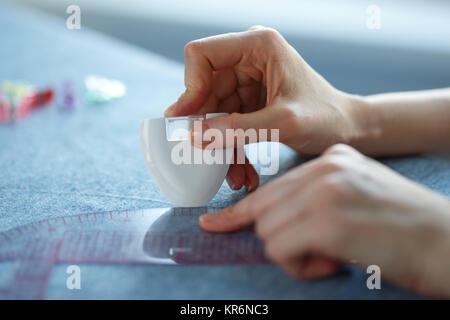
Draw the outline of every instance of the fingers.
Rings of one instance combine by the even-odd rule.
[[[223,69],[225,70],[214,71],[213,76],[213,81],[212,92],[211,92],[203,105],[198,107],[195,112],[197,114],[203,114],[221,112],[230,113],[239,111],[241,102],[236,92],[237,81],[234,72],[230,69]]]
[[[279,232],[279,229],[295,220],[304,213],[303,209],[306,204],[311,201],[310,194],[317,193],[315,186],[322,182],[321,177],[326,174],[337,170],[338,166],[335,162],[323,161],[323,158],[318,158],[268,183],[237,203],[231,210],[227,209],[215,214],[208,215],[208,223],[202,225],[206,230],[220,232],[223,230],[229,231],[234,230],[251,223],[258,219],[257,227],[257,231],[263,238],[272,233]],[[251,182],[252,189],[258,177],[256,171],[253,173],[254,168],[246,165],[245,180],[241,180],[242,174],[242,168],[238,166],[233,166],[232,171],[227,179],[231,179],[231,185],[239,186],[242,182],[245,185],[248,178]],[[233,178],[239,178],[235,182]],[[240,218],[239,214],[245,217]],[[242,225],[242,221],[247,222]],[[231,219],[236,218],[235,222]]]
[[[323,256],[318,243],[322,240],[317,238],[318,230],[314,230],[311,225],[304,223],[295,223],[285,227],[284,229],[265,240],[265,251],[268,258],[278,264],[290,274],[297,278],[310,279],[332,275],[339,270],[340,264],[337,260]]]
[[[339,269],[341,261],[348,261],[355,258],[354,248],[362,245],[354,242],[355,231],[347,228],[353,225],[349,223],[348,204],[349,190],[342,179],[342,172],[348,170],[349,164],[353,168],[359,165],[348,158],[360,160],[361,155],[349,147],[342,145],[336,145],[326,151],[323,156],[291,171],[281,177],[266,184],[239,202],[235,206],[222,210],[217,213],[204,215],[200,219],[200,226],[206,230],[214,232],[224,232],[233,231],[254,222],[257,235],[265,242],[265,250],[267,257],[296,277],[308,279],[331,275]],[[360,216],[358,207],[355,212]],[[360,260],[360,256],[356,255],[356,259]],[[360,241],[365,239],[361,236]]]
[[[231,33],[215,36],[194,41],[187,44],[184,51],[185,61],[185,81],[186,91],[178,100],[166,110],[165,116],[174,116],[195,114],[198,108],[202,106],[210,94],[212,89],[213,71],[232,67],[238,63],[249,47],[252,50],[256,50],[259,46],[253,37],[248,33],[242,33]]]
[[[215,96],[220,100],[222,100],[230,96],[235,90],[237,85],[237,81],[235,73],[232,69],[228,68],[229,69],[225,69],[219,70],[214,72],[213,81],[213,91]]]
[[[252,203],[258,200],[258,191],[251,193],[245,198],[240,201],[234,206],[226,208],[215,213],[210,213],[200,216],[200,226],[204,229],[211,232],[227,232],[237,230],[254,222],[255,217],[254,212],[251,208]]]
[[[329,276],[336,273],[340,269],[340,264],[335,260],[324,257],[311,257],[305,264],[300,276],[305,279],[311,279],[321,277]]]
[[[241,105],[240,109],[241,113],[246,113],[255,111],[260,109],[266,106],[266,95],[267,91],[265,86],[260,82],[255,81],[250,84],[246,85],[240,85],[237,89],[240,99]],[[239,78],[240,73],[238,73]]]
[[[249,214],[250,213],[241,207],[243,206],[235,205],[237,206],[228,207],[216,213],[210,213],[200,216],[199,223],[202,228],[208,231],[213,232],[227,232],[234,231],[250,224],[253,222],[253,217]]]
[[[332,275],[336,273],[340,269],[340,264],[332,259],[327,258],[318,256],[319,257],[308,257],[295,259],[294,261],[287,261],[282,263],[281,266],[284,269],[289,273],[295,277],[303,279],[312,279],[324,277]]]
[[[210,94],[201,107],[200,106],[196,112],[198,114],[202,114],[213,113],[217,112],[217,106],[219,101],[217,97],[214,94]]]
[[[277,201],[275,206],[269,212],[263,213],[259,213],[256,217],[256,231],[259,237],[265,242],[266,248],[266,255],[290,274],[297,278],[310,279],[327,276],[335,273],[339,268],[339,263],[326,257],[322,257],[320,251],[316,252],[315,241],[316,238],[308,236],[313,227],[305,221],[307,212],[304,212],[304,205],[310,195],[308,191],[307,193],[296,192],[296,195],[291,195],[281,201]],[[294,201],[299,195],[303,197],[305,201]],[[305,228],[309,232],[303,232]],[[279,252],[281,246],[283,251]]]
[[[269,207],[280,202],[284,198],[291,196],[291,192],[288,192],[292,183],[288,183],[297,180],[297,176],[286,175],[268,183],[237,203],[235,206],[222,210],[217,213],[204,215],[206,220],[201,221],[201,227],[208,231],[217,232],[233,231],[254,222],[254,219],[259,215],[264,214],[265,210],[263,210],[265,206]],[[242,175],[242,165],[232,166],[232,171],[227,178],[239,178],[236,180],[232,180],[231,185],[239,186],[240,182],[246,184],[240,180]],[[254,167],[246,167],[249,171],[249,179],[254,179],[251,183],[252,189],[256,179],[260,180],[255,169],[253,174]],[[250,177],[254,175],[254,178]]]
[[[287,226],[293,223],[300,223],[304,220],[307,213],[304,210],[308,202],[308,199],[311,195],[310,189],[302,192],[296,189],[293,194],[286,197],[281,201],[277,201],[274,203],[268,205],[269,209],[266,211],[260,213],[255,227],[258,236],[264,240],[268,239],[275,234],[281,232]]]
[[[275,215],[277,221],[265,222],[261,225],[267,224],[271,229],[275,229],[278,225],[288,218],[289,214],[300,212],[300,205],[307,203],[310,199],[309,194],[315,191],[315,183],[324,175],[335,170],[337,166],[326,163],[320,158],[310,161],[267,183],[258,189],[257,194],[257,201],[251,205],[259,219],[263,221],[268,219],[270,211],[280,213]],[[299,210],[295,210],[289,210],[291,207]],[[267,228],[267,232],[273,231]],[[267,218],[263,217],[267,214]]]
[[[245,155],[245,163],[241,164],[237,164],[237,154],[235,151],[234,156],[234,162],[231,164],[226,178],[227,182],[232,190],[238,190],[245,186],[248,192],[255,190],[259,185],[259,176],[256,170],[253,165],[249,161]]]
[[[218,112],[223,113],[227,113],[231,114],[235,112],[239,112],[240,110],[241,104],[241,100],[237,93],[232,93],[232,94],[219,102],[218,107]]]
[[[314,249],[314,237],[313,233],[317,231],[307,227],[308,223],[295,223],[284,228],[282,232],[275,234],[265,241],[265,251],[267,256],[276,263],[280,263],[291,260],[311,254]]]
[[[255,197],[252,197],[253,194],[238,202],[235,206],[224,209],[216,213],[211,213],[200,216],[200,226],[208,231],[215,232],[226,232],[233,231],[252,223],[253,218],[249,209],[248,211],[248,205],[255,201]],[[259,176],[256,170],[246,156],[244,165],[235,163],[231,165],[227,175],[227,182],[233,190],[239,190],[244,184],[247,191],[250,192],[257,189],[259,185]],[[234,156],[237,156],[235,151]]]
[[[228,184],[232,190],[240,190],[245,183],[246,177],[245,169],[244,165],[234,163],[230,165],[227,175],[226,179]]]
[[[332,275],[336,273],[340,269],[340,264],[332,259],[324,257],[312,257],[306,256],[290,260],[279,262],[280,266],[288,273],[293,276],[297,278],[304,279],[312,279],[324,277]]]
[[[257,189],[259,185],[259,176],[253,165],[247,161],[244,165],[246,179],[245,186],[247,191],[250,192]]]
[[[264,108],[254,112],[246,113],[233,113],[229,115],[202,120],[202,126],[198,126],[194,127],[190,137],[193,145],[199,148],[203,148],[207,147],[214,148],[241,148],[245,144],[266,141],[279,141],[279,125],[285,116],[286,109],[273,107]],[[207,129],[212,129],[221,134],[222,139],[219,139],[217,143],[209,144],[210,139],[203,138]],[[278,129],[278,130],[269,130],[271,129]]]

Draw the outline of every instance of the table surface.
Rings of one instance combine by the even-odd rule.
[[[60,87],[66,78],[75,82],[77,91],[82,91],[84,77],[89,74],[97,74],[121,80],[127,85],[127,95],[122,99],[109,104],[95,106],[82,104],[73,112],[63,112],[56,103],[35,112],[22,122],[0,125],[0,232],[48,218],[76,215],[82,213],[115,210],[167,207],[171,204],[161,195],[149,176],[141,154],[138,132],[139,120],[148,117],[161,116],[165,107],[174,101],[183,89],[183,66],[161,57],[86,29],[67,30],[64,21],[14,5],[0,5],[0,79],[25,80],[40,86]],[[299,281],[293,279],[273,265],[246,265],[224,266],[193,265],[179,266],[140,265],[83,265],[84,285],[82,290],[68,290],[61,283],[61,278],[65,279],[65,266],[54,267],[45,298],[83,298],[234,299],[291,299],[340,298],[344,299],[421,298],[384,281],[381,290],[367,290],[365,271],[350,266],[336,276],[314,281]],[[418,156],[416,157],[385,159],[385,163],[402,174],[450,197],[450,162],[438,156]],[[224,184],[212,202],[212,206],[228,206],[246,195],[245,191],[233,192]],[[280,174],[306,160],[285,147],[281,147]],[[0,287],[8,280],[12,267],[0,262]],[[264,182],[274,177],[262,177]]]

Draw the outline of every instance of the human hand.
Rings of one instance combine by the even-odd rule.
[[[318,154],[330,145],[340,142],[348,142],[350,137],[358,133],[352,117],[353,97],[337,90],[311,68],[277,31],[262,27],[254,27],[245,32],[225,34],[194,41],[187,44],[184,51],[185,59],[185,82],[186,90],[175,103],[166,110],[165,117],[222,112],[230,113],[230,115],[202,121],[205,126],[221,130],[225,138],[225,129],[279,129],[279,140],[302,154]],[[250,190],[255,190],[259,183],[259,178],[254,168],[247,160],[245,164],[231,164],[226,180],[233,189],[239,189],[244,185]],[[233,145],[238,148],[244,147]]]
[[[361,266],[376,265],[380,267],[382,275],[396,283],[424,294],[450,297],[450,281],[447,275],[450,265],[448,255],[450,244],[450,201],[403,177],[381,164],[363,155],[347,145],[335,145],[327,150],[322,156],[292,170],[283,176],[269,182],[233,206],[219,212],[201,216],[199,225],[206,230],[214,232],[225,232],[232,231],[254,222],[257,235],[264,241],[267,256],[294,276],[302,278],[313,278],[329,275],[337,271],[340,264],[354,260]]]

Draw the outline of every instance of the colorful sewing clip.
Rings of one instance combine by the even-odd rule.
[[[76,100],[76,96],[74,90],[73,83],[70,81],[64,81],[62,87],[62,99],[61,104],[63,109],[69,111],[75,109],[77,101]]]
[[[85,80],[85,85],[87,90],[86,94],[86,98],[87,102],[95,104],[107,102],[120,98],[124,96],[126,92],[126,88],[124,84],[119,81],[101,77],[92,75],[88,75]]]

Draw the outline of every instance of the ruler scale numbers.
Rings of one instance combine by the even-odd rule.
[[[233,233],[221,234],[206,233],[198,225],[198,217],[203,213],[216,211],[221,208],[204,207],[200,208],[168,208],[107,212],[98,212],[66,217],[60,217],[19,227],[0,233],[0,262],[14,261],[15,265],[13,279],[4,287],[0,287],[0,298],[39,299],[45,298],[45,290],[54,265],[59,264],[142,264],[187,265],[197,264],[208,265],[257,264],[268,264],[262,243],[256,238],[252,230],[248,228]]]

